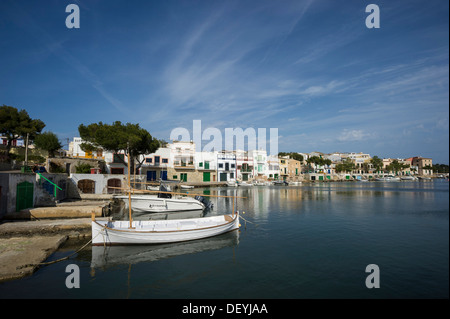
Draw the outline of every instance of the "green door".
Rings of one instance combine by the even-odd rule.
[[[220,178],[220,181],[227,181],[227,173],[220,173],[220,177],[219,175]]]
[[[203,172],[203,182],[210,182],[210,172]]]
[[[34,188],[33,184],[25,181],[25,182],[20,183],[17,185],[16,200],[16,211],[19,211],[28,208],[32,208],[33,206],[33,194]]]

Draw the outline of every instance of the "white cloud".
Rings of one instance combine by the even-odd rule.
[[[368,139],[372,139],[374,136],[374,134],[364,132],[363,130],[352,130],[344,129],[341,133],[336,139],[342,142],[360,141]]]

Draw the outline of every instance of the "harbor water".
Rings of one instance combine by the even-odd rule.
[[[216,195],[237,195],[245,198],[236,200],[236,209],[243,213],[240,230],[207,239],[166,245],[140,246],[87,247],[66,260],[42,267],[29,277],[0,284],[0,298],[162,298],[217,299],[265,298],[276,299],[329,298],[449,298],[449,182],[437,179],[429,181],[315,183],[296,186],[276,186],[226,187],[193,189],[188,192]],[[215,206],[207,215],[217,215],[232,212],[232,200],[228,198],[211,198]],[[69,242],[47,260],[55,260],[70,255],[86,242]],[[66,272],[66,266],[75,264],[80,269],[79,288],[68,289],[66,281],[71,272]],[[379,288],[367,288],[366,279],[373,274],[366,271],[366,266],[376,264],[379,270]]]

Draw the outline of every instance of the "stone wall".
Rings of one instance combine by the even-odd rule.
[[[1,189],[0,202],[0,218],[7,214],[12,214],[16,212],[17,196],[17,185],[23,182],[27,182],[33,184],[33,207],[56,206],[56,199],[61,200],[67,198],[67,174],[41,174],[51,181],[61,187],[63,191],[57,190],[57,199],[53,195],[53,189],[50,185],[51,193],[44,187],[45,179],[40,178],[38,175],[31,173],[9,172],[0,172],[0,185]]]

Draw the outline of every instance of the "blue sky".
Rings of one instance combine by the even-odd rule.
[[[214,126],[224,132],[225,128],[279,128],[279,151],[363,152],[382,157],[404,157],[417,156],[432,157],[434,163],[449,163],[449,3],[442,0],[416,1],[306,0],[284,1],[221,0],[197,1],[42,0],[38,1],[2,0],[0,4],[0,103],[26,109],[33,118],[39,118],[47,124],[45,130],[55,132],[61,140],[78,136],[78,125],[102,121],[108,123],[115,121],[138,123],[156,137],[168,140],[172,129],[182,126],[192,131],[192,120],[201,120],[203,129]],[[80,29],[69,29],[65,27],[66,6],[72,2],[80,7]],[[380,7],[381,28],[367,29],[365,5],[376,3]]]

